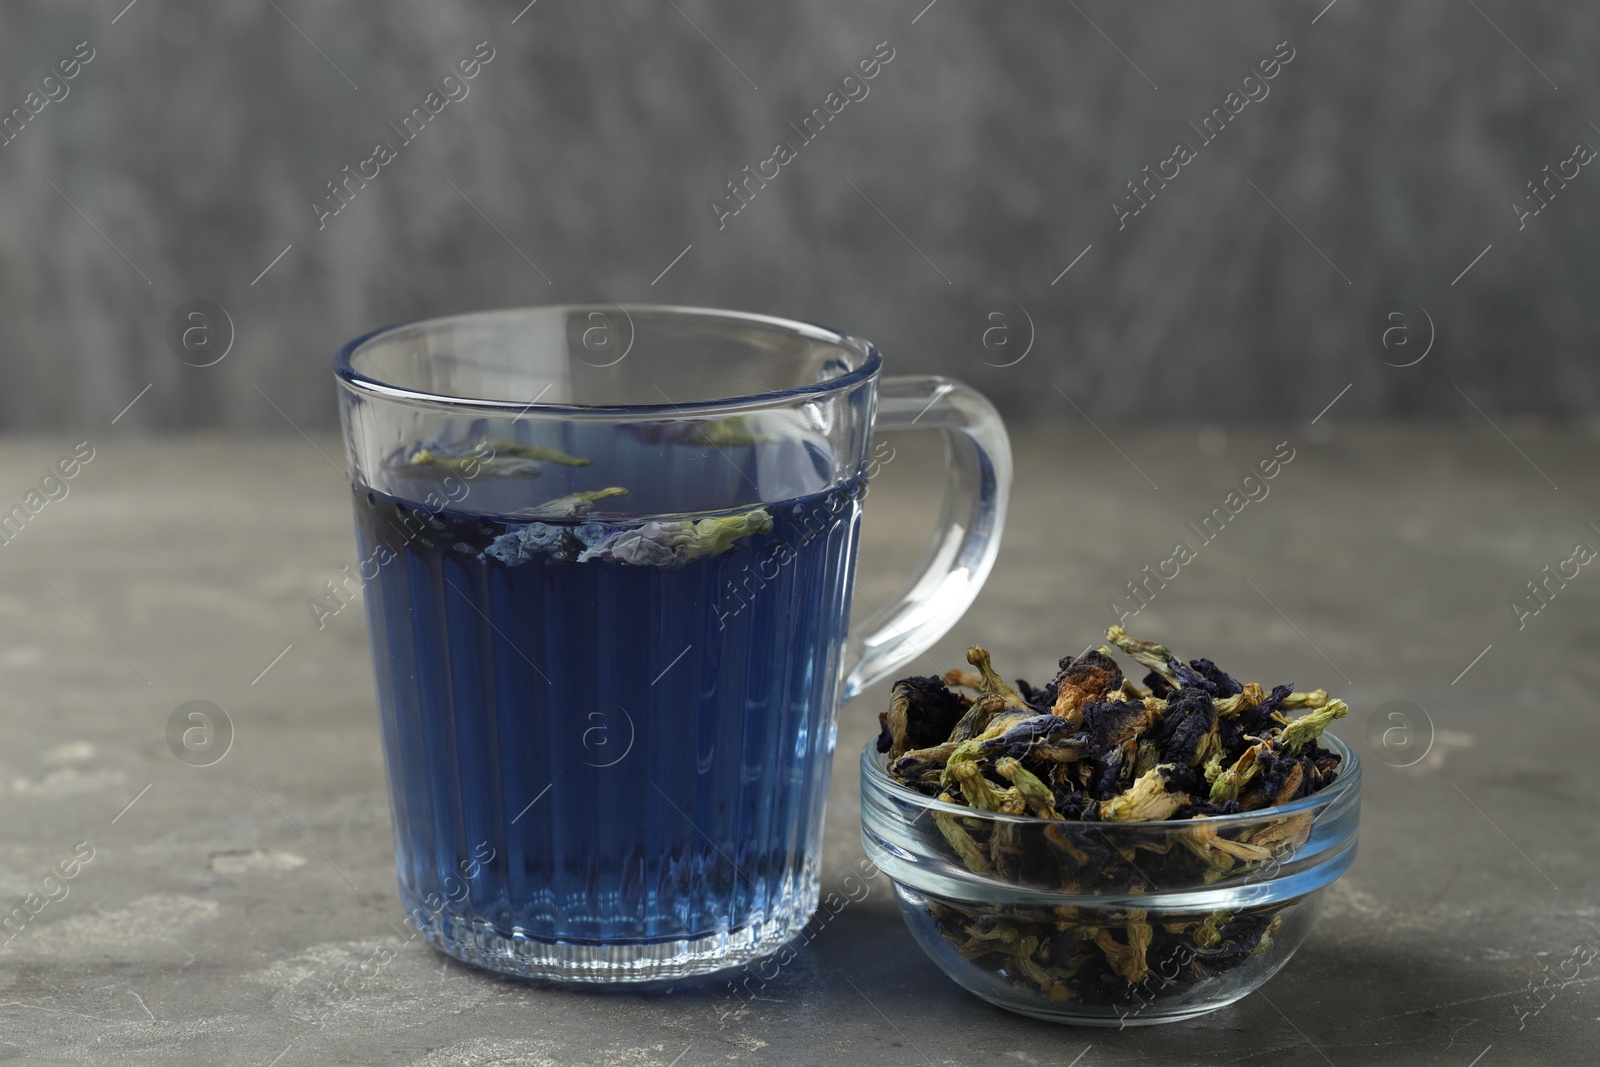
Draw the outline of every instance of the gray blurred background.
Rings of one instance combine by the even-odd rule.
[[[1288,3],[910,0],[882,3],[735,4],[721,0],[475,0],[379,3],[244,0],[28,0],[0,14],[0,112],[19,107],[81,40],[94,56],[0,151],[0,430],[104,425],[129,404],[119,428],[325,429],[336,422],[328,360],[346,338],[398,319],[511,304],[602,300],[727,306],[820,321],[876,339],[894,372],[938,371],[970,380],[1019,422],[1124,424],[1134,418],[1235,425],[1312,417],[1338,395],[1338,417],[1480,420],[1478,413],[1586,421],[1600,399],[1594,256],[1598,175],[1583,167],[1535,218],[1512,209],[1583,140],[1600,147],[1596,97],[1600,10],[1570,3],[1303,1]],[[399,123],[483,40],[494,58],[321,230],[311,205]],[[166,336],[173,309],[199,298],[225,307],[235,332],[226,359],[203,369],[180,362]],[[808,145],[791,129],[883,42],[894,56]],[[1294,57],[1209,145],[1193,129],[1283,42]],[[711,202],[782,139],[799,155],[720,228]],[[1182,140],[1197,157],[1120,229],[1112,205]]]

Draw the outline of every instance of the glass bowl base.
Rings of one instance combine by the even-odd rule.
[[[1076,1026],[1110,1029],[1121,1029],[1152,1026],[1191,1020],[1221,1009],[1242,999],[1255,990],[1246,988],[1235,996],[1177,1010],[1130,1012],[1126,1017],[1087,1015],[1068,1010],[1054,1011],[1043,1008],[1021,1006],[1017,1001],[997,998],[972,990],[980,998],[997,1007],[1046,1022]]]
[[[937,898],[895,883],[902,915],[919,946],[957,984],[996,1007],[1052,1023],[1115,1029],[1187,1021],[1235,1003],[1265,983],[1289,961],[1312,927],[1322,889],[1295,900],[1229,912],[1156,912],[1072,907],[1066,916],[1057,908],[1002,906]],[[1137,982],[1120,979],[1102,960],[1103,945],[1130,951],[1112,931],[1126,931],[1130,922],[1143,925],[1149,936],[1163,939],[1140,950],[1141,970]],[[1070,960],[1054,960],[1038,951],[1039,944],[1062,938],[1077,947]],[[1246,954],[1231,952],[1229,940],[1255,924],[1259,943]],[[1209,919],[1219,933],[1203,942],[1185,941]],[[1028,946],[1019,956],[1015,946]]]

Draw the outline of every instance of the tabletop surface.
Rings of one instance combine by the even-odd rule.
[[[862,877],[855,763],[889,691],[881,684],[842,709],[827,821],[824,893],[852,886],[850,904],[813,920],[809,940],[753,1000],[715,982],[665,994],[575,992],[486,976],[403,936],[363,611],[358,603],[320,621],[307,605],[356,558],[338,443],[330,438],[145,440],[90,434],[91,458],[0,547],[0,812],[0,911],[27,919],[0,934],[0,1060],[23,1063],[540,1065],[871,1064],[1505,1064],[1593,1063],[1597,1035],[1600,929],[1593,699],[1600,570],[1575,561],[1579,542],[1600,549],[1599,438],[1516,426],[1500,433],[1335,427],[1327,421],[1265,433],[1027,435],[1016,440],[1016,489],[1000,560],[974,608],[911,674],[957,666],[968,643],[984,643],[1005,675],[1047,682],[1058,657],[1099,639],[1126,587],[1187,538],[1197,553],[1125,626],[1250,679],[1326,687],[1354,709],[1336,729],[1366,761],[1359,857],[1327,894],[1311,938],[1263,992],[1193,1022],[1118,1031],[1056,1027],[991,1008],[950,983],[910,940],[885,876]],[[917,562],[938,506],[939,458],[907,437],[868,492],[860,588],[884,605]],[[187,766],[168,749],[168,719],[188,700],[214,701],[232,721],[232,747],[211,766]],[[78,439],[0,443],[0,511],[21,503]],[[1208,542],[1191,529],[1285,440],[1294,458]],[[1407,734],[1381,741],[1394,708],[1408,709]],[[45,884],[65,861],[75,876]]]

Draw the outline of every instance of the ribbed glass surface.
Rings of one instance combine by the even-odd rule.
[[[768,953],[805,923],[816,903],[817,854],[834,734],[833,712],[858,525],[860,483],[855,482],[765,506],[771,529],[738,538],[727,550],[675,566],[640,565],[541,552],[509,562],[489,550],[528,519],[426,509],[356,486],[357,529],[363,561],[372,560],[366,594],[393,808],[401,888],[414,922],[445,951],[502,970],[580,980],[674,976]],[[646,520],[600,513],[546,523],[539,537],[580,548]]]

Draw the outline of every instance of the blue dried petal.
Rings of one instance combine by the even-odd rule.
[[[1035,745],[1047,742],[1065,741],[1074,736],[1077,730],[1065,719],[1046,713],[1022,719],[997,737],[981,743],[978,757],[984,759],[997,759],[1008,756],[1018,759],[1025,759]]]
[[[603,560],[636,565],[671,567],[682,565],[688,559],[679,557],[676,550],[682,543],[681,534],[682,523],[653,521],[636,528],[623,529],[587,542],[581,561]]]
[[[1251,791],[1265,798],[1269,804],[1274,803],[1276,798],[1284,788],[1289,777],[1298,766],[1304,775],[1315,774],[1315,764],[1308,761],[1303,765],[1299,757],[1278,757],[1267,756],[1257,761],[1263,765],[1263,773],[1258,786]],[[1284,802],[1291,801],[1304,794],[1306,779],[1302,776],[1302,780],[1292,795],[1284,798]]]
[[[1063,657],[1059,662],[1059,669],[1054,681],[1058,694],[1064,686],[1078,691],[1083,702],[1097,701],[1122,687],[1124,676],[1121,668],[1113,658],[1096,649],[1077,657]]]
[[[524,545],[515,534],[507,534],[498,537],[479,554],[483,557],[494,558],[509,566],[521,564],[532,558],[534,554],[526,551]]]
[[[1162,763],[1191,764],[1197,761],[1199,746],[1218,719],[1210,693],[1203,689],[1185,687],[1169,698],[1161,727],[1156,739],[1162,746]]]
[[[1096,800],[1105,801],[1126,791],[1132,785],[1136,748],[1131,742],[1110,749],[1099,760],[1100,772],[1092,784],[1090,791]]]
[[[481,553],[481,557],[493,557],[508,565],[519,565],[544,554],[559,562],[569,562],[575,557],[580,546],[562,527],[535,522],[516,527],[497,537]]]
[[[1049,711],[1054,705],[1058,689],[1056,683],[1052,682],[1040,688],[1036,688],[1023,679],[1017,679],[1015,686],[1019,694],[1027,705],[1042,713]]]
[[[1167,767],[1164,776],[1168,791],[1187,794],[1192,797],[1198,795],[1205,795],[1209,790],[1209,784],[1205,782],[1204,776],[1200,768],[1184,764],[1163,764]]]
[[[1194,686],[1205,689],[1215,697],[1228,697],[1243,692],[1243,685],[1207,658],[1190,660],[1187,667],[1180,664],[1174,667],[1185,686]]]
[[[1261,706],[1262,711],[1269,714],[1276,710],[1283,701],[1295,691],[1293,684],[1276,685],[1264,700]]]
[[[1272,724],[1271,716],[1278,707],[1293,691],[1293,685],[1279,685],[1274,687],[1258,708],[1242,711],[1238,718],[1244,733],[1259,736],[1263,735]]]
[[[935,746],[947,740],[967,709],[961,697],[947,686],[943,679],[935,676],[912,676],[894,683],[893,690],[895,697],[905,699],[905,740],[907,749],[914,750]],[[882,728],[878,751],[887,752],[894,746],[886,712],[879,715]]]
[[[1100,701],[1085,705],[1083,709],[1083,728],[1089,739],[1089,754],[1099,757],[1109,750],[1126,742],[1136,727],[1148,715],[1143,701]]]
[[[1096,802],[1083,792],[1073,788],[1071,783],[1056,785],[1053,789],[1056,810],[1067,820],[1081,820],[1086,818],[1086,813]]]
[[[1236,914],[1229,920],[1218,927],[1221,940],[1215,948],[1199,950],[1199,961],[1214,973],[1227,970],[1244,963],[1259,944],[1276,915],[1276,909],[1251,913]]]
[[[1218,731],[1223,757],[1223,765],[1232,765],[1250,743],[1245,739],[1247,731],[1239,716],[1219,718]]]
[[[578,558],[580,562],[599,560],[635,565],[678,567],[703,556],[713,556],[728,551],[740,537],[772,531],[772,519],[766,510],[758,508],[744,513],[709,517],[695,521],[651,521],[640,526],[612,531],[589,544]]]
[[[1149,688],[1154,696],[1159,699],[1166,699],[1168,695],[1176,691],[1175,687],[1168,683],[1165,678],[1151,670],[1142,680],[1145,687]]]
[[[1205,800],[1192,800],[1183,813],[1190,817],[1230,815],[1242,812],[1242,807],[1237,800],[1230,800],[1215,804]]]
[[[1052,850],[1061,856],[1063,869],[1095,874],[1111,867],[1112,848],[1102,827],[1093,826],[1086,822],[1053,821],[1042,830],[1042,835]]]

